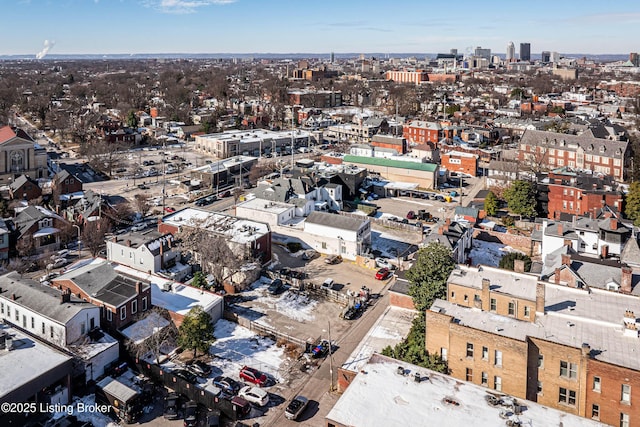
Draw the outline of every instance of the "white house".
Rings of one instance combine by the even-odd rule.
[[[371,226],[370,221],[367,217],[359,218],[355,218],[334,214],[315,211],[308,216],[305,222],[304,227],[305,241],[312,246],[312,248],[323,254],[340,254],[344,259],[355,260],[357,256],[363,255],[368,252],[371,246]]]
[[[100,307],[74,297],[69,293],[63,293],[56,289],[48,287],[30,279],[23,278],[15,272],[0,276],[0,317],[4,322],[12,324],[24,330],[38,339],[71,352],[75,357],[83,362],[86,372],[86,380],[94,380],[104,374],[104,367],[119,358],[118,341],[100,330]]]
[[[262,222],[274,226],[286,224],[298,216],[296,205],[289,203],[280,202],[257,198],[255,198],[238,204],[236,207],[236,215],[239,217]]]

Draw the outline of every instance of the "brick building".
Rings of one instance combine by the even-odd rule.
[[[396,137],[392,135],[387,135],[377,134],[372,137],[370,145],[374,147],[387,148],[395,150],[399,154],[406,154],[408,146],[406,138]]]
[[[437,147],[440,140],[453,137],[453,129],[449,127],[443,127],[440,123],[414,120],[403,127],[403,136],[410,144],[428,144],[433,148]]]
[[[140,280],[117,272],[111,264],[104,260],[97,260],[89,264],[79,267],[52,280],[52,286],[62,290],[68,290],[72,294],[101,308],[101,324],[106,330],[116,331],[135,321],[138,316],[151,308],[151,287],[149,283],[144,283]]]
[[[635,315],[640,309],[640,301],[632,284],[635,280],[627,280],[620,293],[594,288],[575,288],[562,281],[557,284],[540,281],[534,276],[484,266],[474,267],[460,266],[449,276],[446,301],[437,299],[426,313],[426,349],[433,354],[438,354],[447,359],[451,376],[570,413],[600,421],[607,424],[628,426],[640,417],[640,405],[632,396],[632,391],[640,387],[640,359],[635,356],[640,349],[639,322]]]
[[[447,152],[441,153],[441,167],[451,172],[462,173],[475,177],[477,175],[478,159],[477,155],[456,151],[451,151]]]
[[[523,168],[528,168],[537,172],[565,166],[572,168],[591,171],[596,174],[610,175],[617,181],[624,181],[624,170],[629,161],[628,141],[616,141],[592,137],[587,135],[579,135],[563,134],[545,131],[531,130],[526,130],[521,138],[518,158]]]
[[[623,193],[616,190],[617,186],[611,176],[600,177],[575,171],[565,167],[554,170],[548,174],[548,183],[541,184],[548,190],[547,196],[548,200],[548,217],[558,219],[562,213],[573,215],[591,215],[600,211],[605,205],[620,211],[623,207]]]
[[[418,69],[419,70],[393,70],[387,71],[385,75],[385,79],[389,81],[393,81],[397,83],[410,83],[419,84],[428,80],[428,76],[426,71]]]
[[[26,175],[21,175],[14,179],[9,185],[9,195],[12,200],[24,200],[26,201],[36,199],[42,195],[42,190],[38,184],[38,182]]]
[[[52,189],[53,193],[58,195],[79,192],[83,190],[83,183],[78,177],[73,175],[66,170],[63,169],[57,172],[52,181]]]

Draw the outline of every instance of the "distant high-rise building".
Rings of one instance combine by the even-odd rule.
[[[520,43],[520,60],[523,61],[530,61],[531,59],[531,48],[530,43]]]
[[[488,61],[492,60],[491,59],[491,49],[482,48],[478,46],[478,47],[475,48],[474,56],[486,59]]]
[[[450,49],[450,54],[456,56],[457,56],[458,52],[458,49]]]
[[[554,51],[550,53],[552,54],[551,55],[550,62],[554,63],[558,63],[560,60],[560,55],[558,52]]]
[[[551,53],[548,51],[542,51],[541,54],[541,62],[545,63],[549,63],[551,58]]]
[[[506,62],[513,62],[515,59],[515,47],[513,42],[511,41],[510,41],[507,46],[506,55]]]
[[[634,66],[638,67],[640,64],[640,57],[638,53],[635,53],[633,52],[629,54],[629,60]]]
[[[334,52],[331,52],[330,55],[330,62],[333,63],[334,63],[335,59],[335,55]]]

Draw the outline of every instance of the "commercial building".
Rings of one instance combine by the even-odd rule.
[[[341,255],[343,259],[355,260],[369,252],[371,247],[371,224],[368,218],[359,219],[340,215],[320,212],[311,212],[304,224],[304,233],[307,237],[307,242],[314,249],[320,253],[329,255],[334,254]]]
[[[506,52],[506,56],[505,58],[506,62],[512,62],[516,59],[515,52],[515,48],[514,44],[511,40],[507,45]]]
[[[413,120],[403,127],[403,137],[411,144],[421,145],[422,144],[428,144],[435,149],[440,141],[445,138],[453,138],[453,129],[436,122],[430,122],[418,120]]]
[[[419,84],[428,80],[427,72],[424,70],[417,69],[419,70],[395,70],[387,71],[384,78],[388,81],[393,81],[399,83],[410,83]]]
[[[303,130],[277,131],[262,129],[252,130],[231,130],[221,133],[201,135],[195,137],[195,149],[222,159],[241,155],[257,157],[271,153],[282,153],[288,150],[307,147],[316,143],[312,133]]]
[[[374,172],[388,180],[393,181],[408,182],[417,184],[420,188],[433,188],[437,187],[437,183],[438,165],[431,163],[424,163],[419,159],[399,156],[387,159],[388,158],[366,157],[362,156],[344,155],[343,160],[344,164],[348,164],[363,168],[370,172]]]
[[[520,61],[531,61],[531,47],[530,43],[520,43]]]
[[[635,314],[640,312],[640,301],[635,294],[633,285],[636,281],[631,274],[621,282],[619,292],[587,286],[559,277],[558,283],[543,282],[530,275],[483,266],[473,267],[460,266],[448,277],[447,300],[436,300],[426,314],[426,348],[431,353],[440,355],[447,360],[450,372],[453,377],[520,398],[530,400],[565,412],[599,421],[609,425],[629,425],[640,416],[640,407],[631,392],[640,387],[640,360],[635,356],[640,351],[639,320]]]
[[[449,151],[441,153],[441,167],[450,172],[462,173],[474,177],[477,175],[478,161],[478,156],[474,154],[471,154],[459,151]]]

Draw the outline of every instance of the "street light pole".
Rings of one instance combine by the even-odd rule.
[[[79,225],[73,224],[72,226],[75,228],[77,228],[77,253],[78,257],[80,257],[81,247],[80,248],[81,243],[80,236],[81,230]]]

